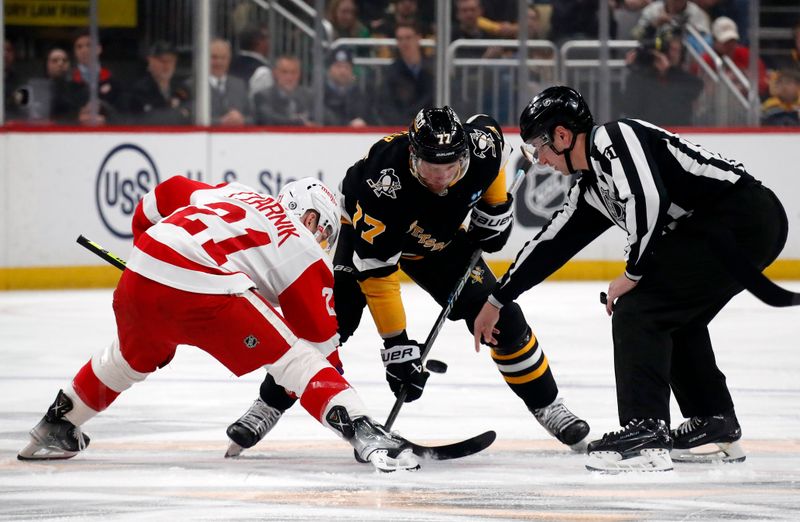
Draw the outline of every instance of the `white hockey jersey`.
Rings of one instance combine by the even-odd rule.
[[[286,211],[274,198],[237,183],[214,186],[177,176],[160,184],[139,202],[133,220],[134,247],[126,268],[165,285],[185,291],[206,294],[238,294],[254,288],[273,305],[278,307],[296,335],[313,343],[323,343],[337,336],[333,299],[333,276],[331,262],[311,233],[294,214]]]

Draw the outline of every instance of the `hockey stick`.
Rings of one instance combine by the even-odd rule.
[[[442,309],[426,339],[420,357],[420,361],[424,363],[437,337],[461,292],[470,277],[475,266],[480,259],[483,253],[482,249],[478,248],[472,253],[468,263],[467,268],[448,297],[446,304]],[[384,426],[388,430],[390,430],[404,402],[407,395],[407,389],[405,384],[398,393],[396,400]],[[508,192],[513,195],[515,194],[526,174],[525,169],[518,169],[515,174],[512,184]],[[476,437],[485,436],[487,432]]]
[[[113,254],[106,250],[98,244],[82,235],[77,238],[77,243],[89,250],[112,265],[124,271],[126,267],[126,262],[121,258],[114,254]]]
[[[474,437],[455,443],[437,446],[427,446],[408,441],[414,454],[435,460],[445,460],[463,457],[482,451],[494,442],[497,434],[493,431],[488,431]],[[126,269],[126,262],[118,256],[108,251],[98,244],[82,235],[76,240],[79,244],[122,271]]]

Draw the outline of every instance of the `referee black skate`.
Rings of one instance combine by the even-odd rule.
[[[738,444],[741,432],[725,377],[716,364],[707,325],[732,297],[745,288],[770,305],[783,306],[797,304],[797,295],[776,286],[760,272],[778,256],[786,242],[788,225],[785,211],[775,194],[750,175],[741,163],[724,158],[646,121],[624,119],[596,126],[582,95],[567,86],[545,88],[521,113],[520,126],[524,152],[531,161],[549,165],[565,174],[582,173],[580,178],[571,188],[563,208],[555,213],[541,232],[523,247],[475,320],[475,341],[489,340],[500,309],[554,272],[574,255],[614,224],[627,232],[625,271],[609,283],[605,305],[612,324],[619,421],[623,428],[588,444],[588,469],[609,472],[625,470],[671,470],[673,459],[743,461],[745,456]],[[687,420],[670,432],[670,388]],[[698,454],[699,446],[711,445],[712,450]]]

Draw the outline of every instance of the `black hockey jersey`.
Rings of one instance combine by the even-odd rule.
[[[353,264],[360,274],[360,278],[385,276],[394,272],[401,257],[425,256],[444,250],[453,239],[471,209],[482,199],[493,205],[506,201],[505,173],[502,169],[507,157],[501,130],[493,119],[483,114],[470,119],[463,125],[467,138],[470,155],[469,166],[463,178],[449,188],[444,195],[437,195],[421,184],[410,172],[410,154],[408,134],[404,132],[387,136],[373,145],[367,156],[349,168],[341,186],[344,204],[344,217],[353,224],[357,238],[355,242]]]
[[[623,119],[594,128],[587,137],[586,143],[589,168],[571,188],[564,205],[532,240],[525,245],[492,294],[498,304],[510,302],[526,290],[542,281],[612,225],[617,225],[627,232],[626,259],[626,277],[636,281],[646,273],[647,263],[662,235],[677,226],[679,221],[708,206],[735,184],[756,182],[741,164],[724,158],[663,129],[641,120]]]

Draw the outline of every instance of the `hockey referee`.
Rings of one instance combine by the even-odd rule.
[[[776,259],[786,242],[788,225],[786,214],[776,195],[748,173],[742,164],[724,158],[663,129],[641,120],[623,119],[597,126],[583,97],[570,87],[554,86],[535,96],[520,115],[520,126],[524,152],[528,159],[569,174],[580,172],[582,177],[571,187],[565,203],[535,237],[524,246],[483,307],[474,324],[475,342],[493,339],[499,309],[546,278],[613,224],[627,231],[625,272],[609,283],[607,295],[601,297],[612,320],[618,411],[621,429],[589,444],[587,468],[594,471],[671,470],[673,459],[743,461],[745,456],[737,442],[742,436],[724,374],[717,367],[707,325],[732,297],[746,287],[767,303],[779,306],[797,304],[797,296],[774,285],[760,271]],[[687,421],[670,432],[670,387]],[[712,443],[716,452],[699,455],[689,450]]]

